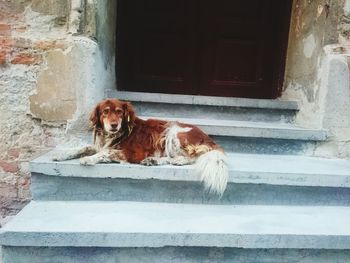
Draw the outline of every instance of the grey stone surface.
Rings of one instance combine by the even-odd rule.
[[[350,161],[339,159],[329,159],[313,157],[269,155],[236,154],[228,154],[229,162],[229,182],[238,183],[268,184],[275,185],[310,186],[335,187],[350,187]],[[134,164],[98,164],[94,166],[81,166],[78,160],[73,160],[62,162],[55,162],[51,160],[52,156],[56,154],[60,150],[56,150],[48,153],[34,160],[30,164],[31,172],[49,175],[68,177],[106,178],[149,179],[154,179],[172,181],[193,181],[198,182],[199,178],[194,174],[192,165],[184,166],[173,166],[169,165],[148,167]]]
[[[290,123],[294,121],[297,110],[281,109],[258,108],[227,106],[203,105],[195,105],[175,103],[145,102],[133,101],[132,104],[135,110],[138,115],[160,117],[172,117],[195,118],[218,119],[263,122],[273,122]]]
[[[77,160],[62,162],[51,162],[51,156],[55,154],[55,150],[31,162],[32,180],[32,195],[34,200],[86,200],[117,201],[121,200],[159,202],[227,204],[263,204],[286,205],[350,205],[350,161],[342,160],[311,157],[239,154],[229,154],[230,166],[229,184],[222,198],[206,193],[193,171],[193,166],[162,166],[148,167],[131,164],[101,164],[91,167],[81,166]]]
[[[282,139],[297,140],[301,140],[322,141],[327,139],[327,132],[324,130],[302,128],[293,125],[285,124],[272,124],[261,122],[234,121],[230,120],[204,119],[180,118],[160,118],[171,121],[179,121],[185,123],[192,124],[197,126],[210,135],[223,136],[243,137],[266,138]],[[141,116],[142,119],[148,119],[153,117],[147,116]]]
[[[173,94],[172,93],[170,97],[169,94],[153,93],[135,92],[115,91],[114,93],[110,93],[111,97],[115,97],[122,100],[131,101],[164,103],[177,104],[203,105],[236,107],[253,108],[272,109],[291,110],[299,110],[298,102],[294,101],[287,101],[263,99],[259,99],[237,98],[205,96],[187,95],[181,95]]]
[[[52,263],[103,263],[167,263],[266,263],[279,263],[283,262],[304,263],[345,263],[349,262],[350,254],[350,250],[309,250],[303,249],[299,250],[291,249],[250,249],[228,248],[210,248],[188,247],[139,248],[98,248],[94,247],[84,248],[70,248],[52,247],[48,248],[38,247],[5,247],[4,252],[5,263],[25,263],[29,262]]]
[[[296,101],[261,100],[257,99],[235,98],[219,97],[166,94],[131,92],[113,91],[112,97],[116,97],[123,100],[131,101],[138,115],[161,117],[174,117],[220,119],[250,121],[283,122],[289,123],[293,121],[298,110],[298,105]]]
[[[242,137],[218,136],[211,136],[226,152],[231,153],[263,154],[284,155],[296,155],[313,156],[317,147],[321,142],[297,140],[266,138]]]
[[[7,246],[36,246],[55,247],[60,246],[83,247],[162,247],[167,246],[194,247],[224,247],[261,249],[266,248],[312,249],[349,249],[350,245],[350,224],[349,226],[350,207],[326,207],[310,206],[306,207],[292,206],[225,206],[155,203],[133,202],[44,202],[32,201],[10,222],[3,228],[0,237],[0,244]]]
[[[312,129],[307,129],[284,123],[269,123],[245,121],[234,121],[215,119],[170,118],[159,118],[174,121],[179,121],[196,125],[212,137],[220,145],[228,152],[271,154],[290,154],[305,155],[312,156],[318,143],[327,140],[328,136],[326,130]],[[148,116],[140,116],[145,119],[152,118]]]
[[[350,206],[350,188],[333,187],[293,186],[271,185],[265,184],[243,183],[229,183],[222,197],[207,193],[199,182],[179,181],[171,181],[155,179],[145,179],[103,178],[68,177],[37,174],[32,174],[32,199],[37,200],[66,201],[132,201],[155,202],[187,203],[204,204],[259,205],[295,205],[306,206],[315,205]]]

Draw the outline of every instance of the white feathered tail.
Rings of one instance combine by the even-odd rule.
[[[228,178],[228,160],[226,155],[222,152],[218,150],[213,150],[203,154],[199,156],[195,164],[195,168],[197,173],[200,177],[202,182],[203,182],[206,189],[211,193],[217,194],[221,197],[226,189]]]

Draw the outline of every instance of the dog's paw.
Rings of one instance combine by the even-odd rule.
[[[64,154],[56,154],[55,156],[54,154],[51,158],[52,161],[56,161],[58,162],[67,160],[67,156]]]
[[[169,163],[172,165],[179,166],[189,165],[188,164],[192,163],[192,160],[183,156],[177,156],[177,157],[169,159]]]
[[[140,164],[146,166],[153,166],[158,165],[158,162],[156,158],[150,157],[145,158],[144,160],[142,160]]]
[[[96,158],[88,157],[82,157],[84,158],[80,158],[80,164],[86,166],[91,166],[96,164],[97,163],[95,159]]]

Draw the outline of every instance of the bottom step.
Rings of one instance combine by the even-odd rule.
[[[209,205],[127,202],[60,202],[45,201],[39,202],[33,201],[0,231],[0,244],[5,246],[58,247],[145,247],[154,248],[167,246],[180,247],[222,247],[260,249],[350,249],[350,207],[286,206],[243,206]]]
[[[311,250],[279,249],[250,249],[228,248],[179,247],[147,248],[98,248],[54,247],[5,247],[4,252],[3,263],[83,263],[350,263],[350,250]]]

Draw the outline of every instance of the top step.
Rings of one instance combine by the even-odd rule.
[[[185,95],[135,92],[123,92],[119,91],[108,94],[112,97],[116,97],[119,99],[132,102],[138,115],[145,115],[159,117],[174,117],[197,118],[206,118],[225,119],[251,121],[278,122],[292,123],[299,108],[297,101],[287,101],[262,99],[237,98]]]
[[[299,110],[298,102],[294,101],[286,101],[267,99],[260,99],[238,98],[225,97],[209,96],[187,95],[170,94],[154,93],[130,92],[126,92],[118,91],[118,99],[127,101],[150,102],[176,104],[200,105],[213,106],[238,107],[246,108],[267,109],[292,110]]]

